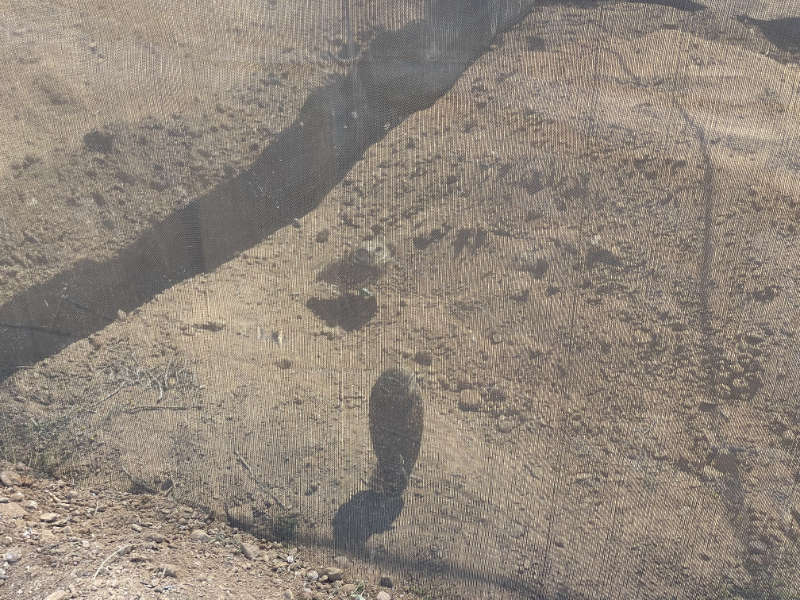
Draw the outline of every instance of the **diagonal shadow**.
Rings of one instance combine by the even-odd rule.
[[[136,241],[105,261],[83,260],[55,276],[16,295],[0,307],[0,379],[53,354],[111,323],[120,311],[129,312],[175,284],[215,268],[258,243],[289,222],[313,210],[370,145],[377,142],[412,113],[429,106],[453,85],[467,67],[486,50],[488,41],[499,31],[526,16],[531,8],[519,8],[515,2],[503,5],[505,13],[488,18],[480,12],[481,26],[462,27],[463,9],[455,26],[450,22],[433,26],[418,20],[399,30],[378,34],[347,75],[311,93],[296,119],[243,174],[222,183],[145,231]]]

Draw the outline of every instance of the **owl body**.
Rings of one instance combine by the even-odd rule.
[[[369,410],[370,430],[372,445],[377,458],[376,484],[384,492],[390,494],[400,494],[407,485],[410,474],[418,458],[422,437],[424,422],[424,408],[422,394],[414,374],[398,369],[390,369],[383,372],[373,387],[370,396]]]

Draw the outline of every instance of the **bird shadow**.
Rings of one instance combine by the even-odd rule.
[[[311,297],[305,305],[321,320],[331,327],[340,327],[346,331],[355,331],[365,326],[377,313],[377,300],[374,296],[364,297],[352,294],[346,294],[336,298],[325,298]]]
[[[372,490],[358,492],[338,509],[333,519],[333,531],[334,545],[337,550],[358,553],[364,550],[366,542],[372,535],[390,530],[393,523],[401,513],[404,503],[402,496],[384,495]]]

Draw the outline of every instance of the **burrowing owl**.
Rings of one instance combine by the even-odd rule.
[[[402,493],[408,483],[408,479],[418,457],[422,436],[424,420],[424,409],[421,391],[413,373],[408,373],[400,369],[390,369],[383,372],[374,385],[370,394],[369,415],[371,440],[377,459],[377,470],[374,480],[375,487],[386,494],[395,495]]]

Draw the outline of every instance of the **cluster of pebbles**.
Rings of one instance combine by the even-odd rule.
[[[24,465],[0,463],[0,597],[39,598],[46,600],[147,597],[166,593],[172,598],[216,597],[228,592],[243,596],[256,590],[284,599],[324,600],[361,598],[365,600],[415,599],[415,595],[398,590],[390,576],[384,575],[374,582],[360,580],[348,558],[338,555],[327,567],[325,556],[312,557],[312,551],[258,539],[224,523],[215,521],[204,511],[176,503],[172,498],[162,495],[124,493],[112,490],[75,488],[65,482],[38,476]]]

